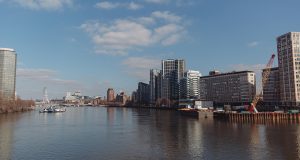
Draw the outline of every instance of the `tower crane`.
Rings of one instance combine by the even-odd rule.
[[[269,61],[264,70],[265,71],[263,75],[262,76],[262,86],[266,85],[267,82],[269,78],[271,71],[272,66],[275,58],[275,54],[272,54],[272,55]],[[259,93],[260,94],[256,94],[255,97],[254,97],[249,110],[252,111],[250,112],[258,113],[257,109],[256,108],[257,103],[259,102],[263,94],[263,90],[262,87]]]

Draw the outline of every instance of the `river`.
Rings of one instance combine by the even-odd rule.
[[[51,160],[68,159],[72,160],[125,159],[135,160],[148,159],[166,159],[173,160],[180,159],[184,160],[195,159],[241,159],[245,160],[249,159],[253,160],[262,159],[300,159],[300,125],[296,124],[259,124],[233,123],[210,120],[199,120],[194,118],[182,116],[175,111],[128,108],[81,107],[77,108],[67,108],[67,112],[61,113],[46,114],[33,111],[24,113],[0,114],[0,159],[4,160],[8,159],[17,160]]]

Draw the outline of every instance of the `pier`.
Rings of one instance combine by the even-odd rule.
[[[270,112],[252,113],[230,113],[222,112],[224,113],[218,112],[220,113],[216,112],[214,114],[214,118],[217,119],[226,120],[232,122],[256,122],[260,123],[269,122],[295,122],[299,123],[300,121],[300,113],[282,113]]]

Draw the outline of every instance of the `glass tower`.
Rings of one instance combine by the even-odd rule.
[[[17,57],[16,53],[14,49],[4,48],[0,48],[0,96],[6,99],[11,98],[15,98],[16,78],[16,57]]]
[[[162,60],[162,91],[161,95],[163,99],[164,98],[171,100],[179,100],[179,85],[180,79],[184,77],[185,67],[185,61],[182,59],[169,59],[165,60]]]
[[[150,72],[150,83],[149,81],[150,89],[150,102],[153,104],[155,104],[158,99],[161,98],[161,70],[157,69],[151,69]]]

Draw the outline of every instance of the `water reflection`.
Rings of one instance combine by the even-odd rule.
[[[2,160],[6,160],[11,159],[12,149],[13,140],[14,136],[13,134],[15,123],[19,118],[20,115],[18,114],[0,114],[0,159]]]
[[[299,141],[296,140],[300,138],[298,138],[300,133],[299,130],[299,126],[297,125],[290,124],[287,124],[283,125],[275,125],[266,130],[266,138],[267,146],[266,151],[268,152],[269,158],[274,159],[300,159],[298,155],[299,145]]]
[[[243,159],[247,160],[266,159],[300,159],[300,126],[296,124],[278,123],[272,124],[233,123],[202,119],[200,120],[182,116],[175,111],[122,108],[94,108],[68,108],[67,112],[60,114],[41,114],[34,112],[6,115],[0,115],[0,159],[34,159],[38,160],[43,159],[149,159],[165,159],[169,160],[178,159]]]
[[[109,124],[113,124],[115,119],[115,108],[109,107],[107,109],[107,121]]]
[[[297,130],[297,134],[298,132],[297,137],[297,155],[299,160],[300,158],[300,128],[298,125]]]
[[[155,152],[155,156],[164,159],[197,159],[201,158],[201,154],[203,150],[202,139],[201,139],[203,131],[200,124],[197,119],[181,118],[177,112],[171,111],[156,110],[138,109],[133,109],[133,115],[136,119],[138,124],[139,130],[137,138],[141,141],[148,145],[147,150],[150,152],[146,153],[151,157]]]
[[[254,159],[299,159],[299,135],[300,131],[299,126],[285,123],[281,124],[256,124],[232,123],[209,120],[199,120],[183,117],[171,111],[166,111],[139,109],[134,109],[133,112],[137,120],[138,126],[140,131],[137,137],[139,141],[143,141],[150,144],[148,149],[150,153],[155,153],[157,157],[164,159]]]

